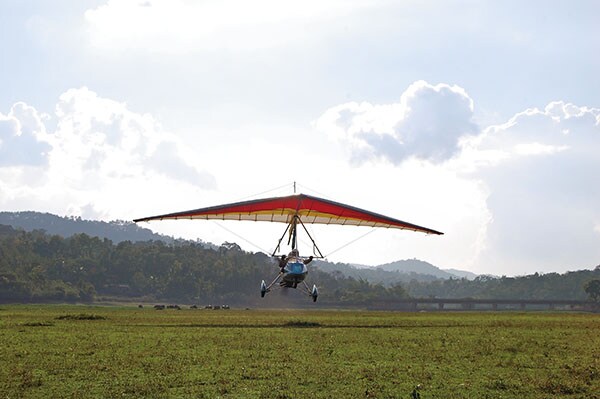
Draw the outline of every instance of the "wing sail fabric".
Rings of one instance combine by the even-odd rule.
[[[328,224],[362,226],[405,229],[428,234],[444,234],[434,230],[340,203],[303,194],[246,201],[192,210],[136,219],[134,222],[158,220],[199,219],[209,220],[214,219],[222,220],[259,221],[290,223],[297,215],[304,224]]]

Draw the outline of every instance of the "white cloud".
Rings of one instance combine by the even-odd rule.
[[[547,145],[535,142],[533,143],[525,143],[517,144],[514,149],[516,154],[521,155],[550,155],[562,151],[567,150],[569,146],[559,146]]]
[[[21,103],[14,105],[9,116],[0,118],[0,128],[3,133],[0,151],[10,154],[28,154],[29,158],[17,158],[3,157],[0,168],[3,184],[2,205],[6,208],[25,208],[52,211],[60,214],[101,215],[114,217],[136,207],[136,200],[131,195],[131,190],[135,190],[135,198],[143,202],[143,194],[156,185],[188,191],[215,188],[215,178],[210,174],[201,170],[197,160],[190,157],[177,138],[164,130],[151,116],[131,112],[125,104],[103,98],[86,88],[69,90],[60,96],[56,109],[56,130],[48,134],[42,117],[34,108]],[[119,198],[128,197],[126,201]]]
[[[24,103],[18,101],[11,109],[8,115],[4,115],[0,112],[0,167],[5,166],[18,166],[29,165],[33,166],[42,165],[47,162],[47,156],[50,149],[48,142],[48,137],[41,119],[42,117],[38,115],[34,108],[28,106]]]
[[[195,167],[188,163],[182,158],[179,146],[174,141],[162,141],[156,148],[148,160],[146,165],[153,168],[157,173],[161,173],[168,177],[175,179],[180,179],[191,184],[206,188],[216,188],[216,183],[215,179],[209,172],[199,172]]]
[[[128,110],[125,104],[102,98],[90,90],[84,89],[72,89],[61,95],[56,112],[59,119],[52,152],[53,166],[61,169],[63,175],[82,182],[89,181],[87,172],[114,178],[124,178],[143,175],[153,172],[205,188],[214,188],[215,184],[214,178],[205,172],[199,172],[196,167],[184,158],[182,149],[175,136],[163,131],[160,125],[149,114],[141,115]]]
[[[600,124],[598,120],[600,110],[559,102],[552,102],[543,110],[531,109],[516,115],[506,124],[490,127],[478,139],[478,149],[501,151],[506,155],[494,164],[479,169],[476,176],[484,181],[489,189],[488,207],[494,218],[489,228],[487,251],[481,254],[479,263],[486,265],[490,272],[496,269],[509,270],[513,273],[522,274],[539,270],[562,270],[588,267],[597,264],[600,254],[595,223],[600,217],[600,158],[597,153],[600,143]]]
[[[342,144],[355,167],[351,173],[361,188],[378,197],[377,202],[385,202],[389,214],[403,213],[406,220],[444,231],[447,235],[430,240],[418,235],[394,235],[400,244],[411,248],[412,255],[441,265],[474,268],[476,259],[486,244],[486,232],[491,216],[486,206],[487,188],[482,182],[464,174],[465,166],[455,158],[460,152],[463,137],[479,133],[473,121],[473,101],[461,87],[444,84],[432,85],[421,80],[409,86],[401,96],[399,102],[390,104],[346,103],[328,109],[313,123],[316,129]],[[378,242],[368,243],[392,260],[399,247],[380,248]],[[364,247],[364,254],[373,253]]]
[[[426,184],[434,184],[441,190],[436,193],[438,201],[425,204],[422,195],[416,195],[422,202],[409,205],[406,209],[425,209],[438,216],[429,223],[446,232],[442,246],[450,264],[488,273],[522,274],[542,270],[563,271],[597,264],[600,254],[597,233],[600,216],[600,158],[597,151],[600,146],[600,110],[557,101],[549,104],[543,109],[532,108],[516,114],[506,122],[479,130],[472,122],[473,102],[462,88],[441,84],[436,86],[420,81],[413,84],[402,94],[400,103],[387,104],[349,103],[330,108],[315,123],[316,128],[343,144],[349,150],[351,161],[361,169],[387,161],[394,165],[385,175],[389,177],[409,173],[415,178],[394,180],[410,191]],[[400,191],[391,190],[390,195],[402,195]]]
[[[417,81],[408,87],[401,97],[399,103],[380,105],[374,105],[367,103],[347,103],[328,109],[316,122],[316,128],[337,139],[350,150],[352,159],[359,163],[369,159],[382,158],[397,164],[411,157],[438,162],[446,161],[457,154],[461,137],[477,133],[478,129],[472,120],[473,114],[473,101],[461,87],[444,84],[432,85],[424,81]]]

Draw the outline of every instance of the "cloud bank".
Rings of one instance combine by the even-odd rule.
[[[487,202],[493,218],[488,229],[487,249],[481,256],[481,262],[485,262],[493,270],[509,264],[515,272],[555,268],[574,269],[593,266],[600,263],[600,235],[597,228],[600,222],[600,160],[596,149],[600,148],[600,109],[582,107],[558,101],[550,103],[543,109],[529,109],[516,115],[504,124],[488,128],[472,142],[467,144],[482,154],[493,153],[488,164],[481,164],[474,175],[486,182],[490,192]]]
[[[13,105],[8,115],[3,115],[0,111],[0,167],[13,166],[41,166],[47,163],[47,155],[51,148],[49,144],[44,124],[34,108],[26,105],[25,103],[20,102]]]
[[[375,158],[383,158],[393,163],[398,164],[411,157],[438,163],[452,158],[459,150],[459,138],[475,133],[479,130],[473,120],[473,101],[461,87],[444,84],[432,85],[424,81],[417,81],[408,87],[406,91],[402,94],[398,103],[378,105],[353,102],[339,105],[328,110],[316,121],[316,128],[334,137],[351,152],[351,157],[354,162],[359,163]]]
[[[514,274],[522,274],[539,270],[567,270],[593,266],[600,263],[600,157],[596,151],[600,146],[600,109],[574,105],[560,101],[552,102],[542,109],[528,109],[515,115],[504,123],[481,129],[473,122],[473,101],[463,88],[444,84],[432,85],[421,80],[409,86],[397,104],[348,103],[329,108],[315,123],[317,129],[335,139],[348,150],[348,160],[358,168],[366,161],[375,162],[385,161],[395,165],[399,173],[405,170],[407,162],[422,161],[424,168],[437,170],[436,174],[452,176],[463,184],[465,193],[461,200],[466,204],[474,194],[465,195],[469,190],[479,192],[475,196],[484,200],[484,207],[472,206],[472,212],[482,214],[467,221],[467,213],[457,211],[461,206],[456,200],[446,212],[463,216],[458,220],[447,219],[447,237],[463,229],[463,223],[480,223],[478,245],[462,242],[476,255],[470,267],[480,272],[494,273],[499,269]],[[447,208],[447,202],[442,196],[437,206]]]
[[[0,175],[3,183],[0,187],[2,206],[6,208],[21,207],[25,204],[33,204],[31,209],[48,210],[62,214],[76,214],[89,217],[101,217],[110,213],[110,208],[119,204],[119,196],[131,196],[130,190],[144,191],[158,183],[166,187],[187,186],[193,189],[215,189],[216,180],[210,173],[203,171],[177,138],[164,130],[151,116],[130,111],[125,104],[101,97],[87,88],[69,90],[61,95],[56,106],[54,131],[47,133],[48,116],[41,115],[36,109],[23,103],[15,104],[7,116],[0,114]]]

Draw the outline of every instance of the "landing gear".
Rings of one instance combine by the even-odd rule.
[[[318,290],[316,286],[317,285],[313,285],[312,291],[311,292],[311,296],[313,300],[313,302],[316,302],[317,300],[318,294]]]
[[[264,280],[261,281],[261,288],[260,293],[261,291],[261,297],[265,297],[266,293],[270,292],[271,291],[271,287],[282,277],[283,273],[279,273],[277,277],[268,285],[267,286]]]
[[[317,285],[313,285],[312,290],[308,288],[310,287],[303,281],[304,289],[307,294],[312,298],[313,302],[316,302],[318,297],[318,290],[316,286]]]
[[[267,291],[267,287],[265,282],[263,279],[261,282],[261,297],[264,297]]]
[[[261,282],[261,287],[260,289],[261,297],[265,297],[266,294],[271,291],[271,287],[277,283],[283,274],[279,274],[268,286],[263,279]],[[302,282],[302,290],[312,298],[313,302],[316,302],[318,297],[318,290],[315,284],[311,290],[304,280]],[[282,281],[280,284],[281,288],[296,288],[299,283],[286,283]]]

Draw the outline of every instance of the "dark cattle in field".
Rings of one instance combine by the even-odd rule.
[[[191,304],[190,309],[196,309],[199,307],[196,305],[192,305]]]
[[[163,310],[165,309],[165,305],[154,305],[154,309],[157,310]]]

